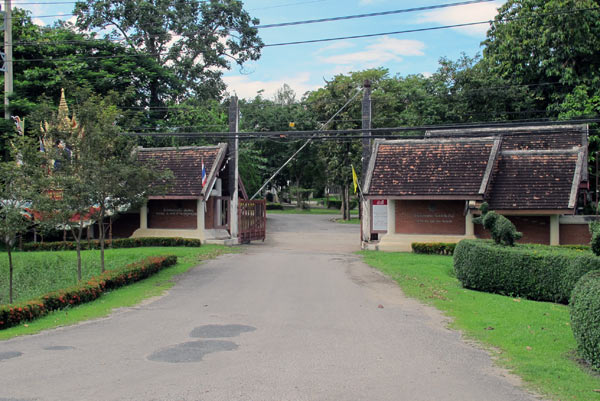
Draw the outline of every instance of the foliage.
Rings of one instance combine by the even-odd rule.
[[[449,255],[453,255],[457,243],[412,243],[411,246],[413,252],[419,254],[430,254]]]
[[[482,216],[473,219],[474,223],[483,225],[485,229],[491,232],[491,235],[496,244],[508,246],[514,246],[515,241],[522,237],[522,233],[516,231],[516,227],[509,219],[504,216],[488,210],[488,205],[485,201],[481,206]]]
[[[581,356],[596,369],[600,370],[600,270],[596,270],[588,273],[579,280],[573,290],[569,306],[572,326],[574,335],[578,345],[578,350]]]
[[[600,269],[600,258],[588,252],[541,245],[536,246],[528,245],[518,245],[514,247],[506,247],[482,240],[461,240],[454,251],[454,267],[457,277],[466,288],[512,296],[519,296],[534,300],[568,303],[572,290],[578,280],[586,273],[592,270]]]
[[[261,41],[254,26],[260,21],[252,18],[243,8],[243,3],[237,0],[215,1],[203,1],[197,0],[168,2],[160,0],[153,0],[140,2],[136,0],[88,0],[76,2],[74,12],[77,17],[77,27],[85,31],[99,28],[110,31],[106,36],[112,38],[122,38],[134,52],[150,56],[161,66],[170,71],[177,79],[176,86],[170,88],[170,96],[174,101],[187,97],[212,98],[220,96],[224,88],[221,78],[223,69],[229,69],[232,62],[240,65],[249,60],[257,60],[260,55]],[[160,96],[166,92],[163,87],[166,83],[158,76],[152,76],[146,83],[152,106],[158,106],[167,99]]]
[[[196,239],[176,238],[159,238],[161,237],[149,238],[129,238],[108,240],[104,241],[106,246],[114,249],[121,248],[154,247],[201,247],[201,241]],[[52,251],[75,250],[76,246],[73,242],[64,242],[29,243],[24,243],[21,250],[25,252],[40,251]],[[96,249],[100,249],[100,240],[94,240],[87,242],[82,242],[81,247],[83,250]]]
[[[106,271],[99,276],[88,281],[69,288],[49,293],[37,299],[12,306],[0,306],[0,330],[43,316],[51,311],[68,307],[92,301],[101,296],[103,292],[112,290],[146,278],[162,269],[177,264],[177,256],[151,257],[115,270]]]
[[[570,324],[568,306],[509,297],[464,289],[454,275],[451,256],[421,255],[410,253],[395,253],[366,251],[361,253],[366,263],[379,269],[398,283],[405,295],[434,306],[450,319],[450,327],[460,331],[465,338],[476,341],[491,353],[496,363],[522,378],[525,386],[549,400],[576,400],[597,401],[598,395],[592,389],[600,389],[600,377],[583,368],[571,355],[576,346]]]
[[[590,222],[589,227],[589,228],[591,235],[591,249],[596,255],[600,256],[600,222],[594,221],[595,222]]]
[[[266,206],[266,210],[284,210],[283,206],[279,203],[267,203]]]

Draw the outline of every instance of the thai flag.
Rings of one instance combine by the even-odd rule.
[[[204,187],[207,183],[207,177],[205,167],[203,160],[202,161],[202,187]]]

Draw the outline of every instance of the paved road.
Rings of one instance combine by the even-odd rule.
[[[494,367],[488,354],[462,341],[458,333],[446,329],[444,320],[436,311],[405,298],[395,284],[362,263],[352,252],[358,249],[358,227],[330,223],[327,216],[277,215],[269,218],[270,240],[249,246],[244,254],[227,255],[197,267],[181,278],[168,295],[136,307],[122,310],[107,318],[0,343],[0,401],[49,400],[91,400],[298,401],[307,400],[356,401],[530,400],[534,399],[519,388],[513,378]]]

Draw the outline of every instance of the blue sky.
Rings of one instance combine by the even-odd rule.
[[[264,97],[270,97],[286,82],[300,95],[306,91],[323,86],[325,81],[339,74],[375,67],[386,67],[392,75],[429,74],[437,70],[439,57],[457,59],[462,51],[471,57],[481,51],[480,43],[485,37],[487,24],[468,27],[320,43],[264,48],[260,60],[245,65],[243,70],[236,66],[225,74],[225,81],[228,85],[229,92],[245,98],[254,97],[258,90],[264,90]],[[260,29],[259,33],[265,44],[396,31],[489,20],[496,14],[496,10],[504,1],[489,2],[425,11],[350,20],[265,29]],[[402,0],[245,0],[245,7],[252,16],[260,19],[261,24],[267,24],[387,11],[458,2],[460,0],[422,0],[417,2]],[[55,18],[36,18],[42,15],[71,13],[73,4],[20,4],[35,1],[31,0],[14,0],[13,5],[31,10],[36,24],[52,23]],[[36,3],[52,2],[52,0],[35,0]]]

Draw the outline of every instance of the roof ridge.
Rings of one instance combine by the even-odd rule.
[[[138,147],[138,151],[144,151],[167,150],[190,150],[213,149],[217,149],[221,148],[223,144],[218,144],[218,145],[196,146],[192,146],[170,147],[161,147],[145,148],[140,146]]]

